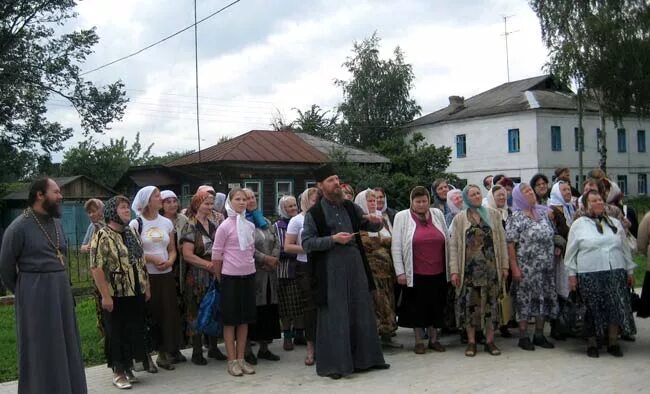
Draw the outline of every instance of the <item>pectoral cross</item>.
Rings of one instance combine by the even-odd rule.
[[[57,257],[59,260],[62,266],[65,266],[64,260],[64,256],[58,249],[57,251]]]

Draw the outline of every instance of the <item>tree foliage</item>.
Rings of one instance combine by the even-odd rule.
[[[80,66],[86,59],[99,39],[94,28],[57,35],[55,29],[60,29],[68,21],[76,17],[74,0],[7,0],[0,3],[0,145],[23,155],[33,155],[36,151],[53,152],[63,149],[62,143],[72,136],[73,130],[47,118],[47,103],[53,98],[63,99],[77,111],[83,131],[86,135],[92,132],[102,132],[108,128],[110,123],[122,118],[127,101],[122,82],[118,81],[100,88],[82,78]],[[3,154],[8,150],[2,149],[2,162],[9,159]]]
[[[300,109],[294,108],[298,113],[298,117],[292,123],[294,130],[308,134],[331,141],[336,141],[339,128],[338,121],[338,114],[329,115],[330,111],[324,111],[318,104],[312,104],[308,110],[302,111]]]
[[[572,80],[592,98],[597,101],[601,109],[601,126],[603,137],[601,141],[601,167],[606,168],[606,149],[602,149],[605,141],[604,118],[609,114],[617,124],[624,115],[634,111],[640,116],[648,113],[650,109],[650,3],[646,0],[577,0],[573,1],[557,0],[531,0],[530,3],[540,20],[543,39],[549,51],[550,59],[548,65],[549,70],[565,83]]]
[[[386,60],[379,58],[380,39],[375,32],[371,37],[354,43],[353,50],[354,55],[346,60],[343,65],[351,75],[349,80],[336,80],[335,83],[343,89],[343,102],[337,107],[342,117],[342,126],[339,133],[339,142],[359,147],[376,147],[379,142],[393,138],[400,131],[396,130],[421,113],[421,108],[409,94],[413,86],[414,76],[411,65],[404,62],[404,54],[398,46],[393,50],[393,58]]]
[[[80,175],[86,175],[108,186],[113,186],[130,167],[152,163],[154,158],[151,154],[152,144],[145,149],[140,142],[139,132],[131,146],[124,137],[117,139],[110,139],[110,143],[99,146],[97,141],[91,137],[65,152],[61,168],[62,173],[67,176]]]

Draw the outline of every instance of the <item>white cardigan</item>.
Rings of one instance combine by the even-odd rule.
[[[413,263],[412,242],[416,227],[416,222],[412,217],[409,209],[397,213],[394,219],[391,249],[395,272],[397,276],[404,274],[406,275],[407,283],[407,287],[413,287]],[[445,219],[443,214],[438,208],[430,208],[430,212],[434,226],[445,236],[445,267],[448,276],[448,264],[449,254],[448,231]]]

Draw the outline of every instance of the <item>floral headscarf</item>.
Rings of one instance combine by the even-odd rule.
[[[536,203],[531,205],[526,198],[523,193],[521,189],[524,187],[531,187],[526,183],[522,182],[514,187],[512,194],[513,200],[513,211],[531,210],[535,220],[539,220],[546,215],[548,211],[548,207],[543,206]]]

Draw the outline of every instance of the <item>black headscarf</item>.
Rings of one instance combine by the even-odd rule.
[[[121,231],[122,238],[129,253],[129,260],[132,265],[137,264],[144,256],[142,245],[138,237],[128,225],[118,216],[117,209],[120,203],[125,202],[129,204],[128,198],[120,195],[113,197],[106,202],[104,209],[104,219],[108,225],[111,221],[124,226],[123,231]]]

